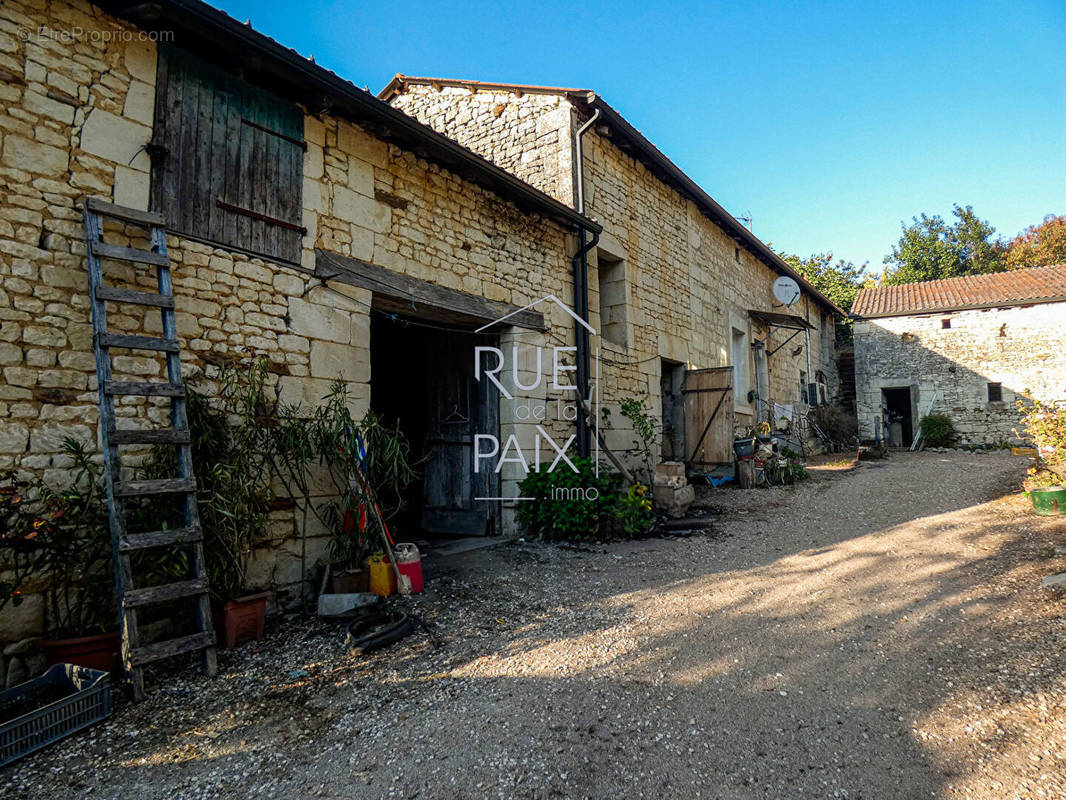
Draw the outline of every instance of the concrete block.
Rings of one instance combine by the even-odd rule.
[[[377,595],[367,592],[358,593],[333,593],[323,594],[318,597],[318,606],[317,611],[318,615],[328,617],[341,615],[358,608],[371,605],[378,601]]]
[[[83,127],[81,139],[81,149],[86,152],[116,163],[128,166],[146,173],[150,170],[149,158],[142,148],[151,140],[151,128],[95,107],[89,114]]]

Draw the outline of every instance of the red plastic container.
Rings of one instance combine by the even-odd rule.
[[[410,580],[412,593],[419,593],[423,591],[423,577],[418,547],[412,543],[398,543],[395,548],[396,565],[400,574],[405,576]]]

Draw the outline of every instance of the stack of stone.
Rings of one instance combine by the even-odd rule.
[[[656,508],[672,517],[680,517],[686,512],[694,500],[694,488],[689,484],[686,476],[684,464],[680,462],[673,461],[661,463],[657,465],[654,478],[653,497]]]

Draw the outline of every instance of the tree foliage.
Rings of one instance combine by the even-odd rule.
[[[956,204],[953,209],[954,222],[950,224],[938,215],[928,216],[924,213],[914,218],[911,225],[903,225],[901,239],[884,260],[886,269],[882,277],[882,285],[894,285],[1003,271],[1008,267],[1005,255],[1006,246],[999,239],[994,239],[995,229],[991,224],[977,216],[970,205],[963,207]]]
[[[1041,224],[1028,227],[1007,245],[1006,262],[1010,269],[1038,267],[1066,263],[1066,216],[1047,215]]]
[[[858,291],[873,279],[866,274],[867,264],[857,266],[852,262],[841,259],[834,260],[833,253],[814,254],[806,258],[793,254],[782,253],[781,257],[819,291],[844,311],[849,312],[856,298]],[[839,342],[846,343],[851,341],[851,319],[837,319],[836,328],[836,337]]]
[[[804,258],[794,254],[781,254],[783,259],[819,291],[844,311],[850,311],[858,292],[867,280],[866,264],[856,267],[852,262],[839,259],[835,261],[832,253],[820,253]]]

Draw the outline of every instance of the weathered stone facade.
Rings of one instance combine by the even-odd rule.
[[[961,444],[1019,443],[1019,414],[1015,402],[1028,397],[1046,402],[1066,400],[1066,303],[1059,302],[1026,306],[975,309],[856,320],[854,330],[857,409],[861,438],[873,439],[883,414],[883,389],[910,387],[914,422],[924,416],[933,400],[932,412],[950,417],[959,433]],[[1002,400],[989,401],[989,384],[999,384]]]
[[[168,236],[183,362],[188,371],[203,370],[218,356],[266,355],[288,402],[318,403],[338,375],[346,380],[356,416],[369,406],[371,291],[314,279],[315,247],[349,256],[434,284],[521,306],[550,293],[572,304],[568,256],[573,248],[571,230],[369,133],[348,120],[305,114],[306,155],[303,166],[303,270],[174,235]],[[92,195],[137,208],[149,207],[150,164],[143,147],[152,139],[157,45],[135,28],[82,1],[11,0],[0,9],[0,99],[0,191],[0,467],[36,472],[57,483],[68,479],[61,441],[66,435],[97,443],[98,406],[80,199]],[[326,551],[326,531],[310,530],[306,562],[292,536],[290,511],[274,514],[271,540],[253,555],[250,583],[278,589],[281,602],[292,600]],[[39,598],[29,597],[18,609],[6,608],[0,621],[0,642],[41,631],[44,611]],[[118,332],[160,334],[159,314],[121,305],[109,314],[109,325]],[[164,375],[161,359],[134,353],[114,356],[115,379],[150,380]],[[145,426],[166,421],[166,406],[128,397],[117,407],[119,416]],[[546,344],[573,341],[572,322],[561,309],[543,308],[549,330],[538,337]],[[107,266],[112,281],[152,289],[154,274]],[[108,228],[108,242],[145,245],[126,230]],[[502,416],[501,433],[528,436],[528,427]]]
[[[802,334],[768,359],[767,386],[756,386],[760,370],[750,344],[764,340],[771,351],[793,332],[777,330],[766,343],[768,328],[747,316],[750,309],[773,311],[772,283],[778,274],[703,213],[695,202],[655,175],[640,158],[623,150],[598,121],[584,137],[586,213],[604,226],[604,234],[590,258],[590,307],[592,324],[600,331],[604,372],[603,398],[618,420],[617,403],[625,396],[648,395],[654,416],[661,417],[660,387],[662,358],[698,368],[734,365],[733,331],[743,334],[746,361],[736,373],[747,381],[737,394],[737,425],[750,424],[758,410],[746,398],[748,390],[758,391],[765,400],[787,405],[801,403],[801,376],[813,383],[821,372],[830,400],[838,390],[833,315],[808,294],[786,311],[811,321],[809,364]],[[587,92],[399,77],[381,95],[393,105],[460,142],[565,203],[575,202],[575,131],[590,116],[577,97]],[[625,337],[613,336],[599,313],[602,306],[625,308]],[[607,434],[610,446],[624,451],[633,446],[633,432],[619,425]],[[599,261],[612,264],[611,280],[600,281]],[[608,303],[601,304],[600,285],[612,293]]]

